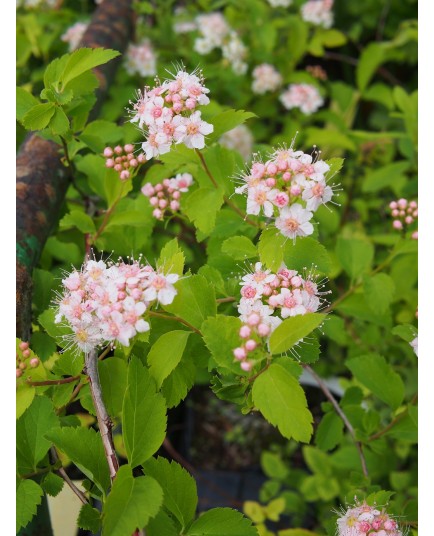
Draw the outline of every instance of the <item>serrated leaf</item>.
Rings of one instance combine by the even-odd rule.
[[[65,482],[63,478],[54,473],[50,471],[50,472],[46,474],[43,478],[41,482],[41,486],[44,491],[49,495],[54,497],[58,495],[63,488]]]
[[[17,460],[18,469],[20,474],[30,473],[36,471],[37,464],[41,461],[48,451],[51,446],[51,442],[45,438],[47,432],[60,427],[59,419],[55,413],[52,402],[46,396],[36,396],[29,407],[17,421],[16,432]]]
[[[69,82],[83,73],[93,68],[106,63],[121,54],[117,51],[109,49],[97,48],[93,49],[89,48],[80,48],[71,54],[70,54],[66,62],[60,77],[60,80],[63,90]]]
[[[273,364],[255,379],[252,391],[253,401],[255,405],[269,422],[278,428],[282,435],[286,438],[308,443],[313,431],[312,424],[313,420],[312,415],[308,409],[305,394],[298,382],[285,368],[278,364]]]
[[[78,428],[64,427],[64,428],[48,432],[44,435],[69,457],[73,463],[105,494],[110,486],[110,479],[109,470],[105,455],[102,441],[100,434],[91,428],[76,427]]]
[[[246,112],[243,110],[236,110],[232,109],[223,112],[217,115],[211,119],[211,122],[214,126],[214,130],[211,134],[208,139],[210,143],[219,139],[222,134],[230,130],[243,123],[249,119],[257,116],[251,112]]]
[[[31,404],[35,396],[35,392],[36,392],[35,388],[27,383],[23,382],[24,383],[19,384],[16,391],[16,419],[19,419],[25,411]]]
[[[22,122],[25,128],[32,130],[41,130],[45,128],[49,123],[55,112],[55,105],[52,103],[45,103],[43,104],[38,104],[27,111],[22,118]]]
[[[269,269],[274,272],[277,272],[283,262],[285,242],[288,240],[284,236],[273,227],[268,227],[262,231],[258,245],[259,256],[262,263]]]
[[[251,520],[246,518],[238,511],[228,508],[214,508],[202,514],[190,527],[186,533],[186,536],[258,536],[256,529],[252,524]]]
[[[303,446],[302,450],[305,461],[310,470],[315,474],[327,476],[331,476],[332,470],[331,463],[327,454],[315,447],[311,446]]]
[[[79,137],[79,139],[86,143],[95,153],[102,153],[107,144],[112,146],[118,142],[123,138],[123,128],[116,124],[116,123],[104,120],[96,120],[87,124],[85,128]]]
[[[379,43],[371,42],[365,47],[360,56],[356,71],[356,77],[358,89],[363,92],[368,85],[377,68],[379,67],[384,60],[385,56],[385,49],[383,45]]]
[[[399,336],[402,339],[407,342],[412,342],[417,335],[418,333],[418,329],[413,326],[409,324],[404,324],[396,326],[391,330],[392,334]]]
[[[198,500],[196,483],[192,476],[180,465],[174,461],[170,462],[164,458],[160,457],[156,459],[152,458],[144,464],[144,472],[156,480],[162,488],[164,496],[163,506],[174,515],[181,525],[183,530],[190,522],[194,517],[196,510]]]
[[[204,322],[201,328],[204,341],[218,366],[237,374],[242,374],[239,364],[234,357],[233,351],[240,343],[239,331],[242,324],[239,318],[230,316],[218,315],[214,318],[210,318]]]
[[[73,351],[66,351],[60,354],[53,367],[52,372],[60,376],[75,376],[81,373],[83,369],[84,365],[84,357],[82,354],[78,355],[74,354]]]
[[[133,468],[143,463],[156,452],[163,442],[166,432],[167,419],[165,402],[163,396],[156,392],[156,386],[154,380],[138,358],[133,357],[129,365],[127,387],[123,403],[122,419],[123,437],[129,463]]]
[[[335,413],[331,412],[324,415],[316,431],[315,442],[320,449],[324,451],[329,451],[339,444],[343,436],[343,428],[344,424],[341,418]]]
[[[325,315],[318,313],[308,313],[304,315],[299,315],[285,319],[273,332],[269,340],[270,351],[274,354],[280,354],[288,350],[314,330],[324,321]]]
[[[334,177],[342,168],[344,164],[345,159],[343,158],[332,158],[325,161],[329,166],[329,170],[326,175],[327,175],[327,179],[330,179]]]
[[[181,360],[184,351],[187,343],[188,338],[191,332],[183,330],[175,330],[164,334],[154,343],[149,352],[147,358],[147,362],[150,367],[149,371],[156,381],[158,390],[163,382],[177,366]]]
[[[183,211],[198,230],[207,235],[214,229],[217,213],[223,203],[223,190],[214,188],[199,188],[190,195],[187,199],[184,206]]]
[[[129,465],[125,465],[120,468],[114,481],[112,489],[104,505],[103,512],[103,525],[102,536],[125,536],[130,535],[138,528],[142,528],[147,525],[148,521],[158,513],[163,501],[163,492],[160,486],[153,478],[145,476],[134,478],[132,474],[132,469]]]
[[[159,272],[166,274],[170,273],[174,273],[182,275],[183,273],[185,258],[184,254],[181,248],[179,246],[176,238],[165,244],[161,251],[159,259],[157,263],[157,267]]]
[[[305,237],[293,242],[289,240],[285,243],[284,250],[284,255],[283,260],[288,268],[302,272],[305,267],[309,269],[313,266],[318,272],[326,273],[330,272],[331,266],[331,260],[326,248],[315,239],[309,237]]]
[[[184,400],[187,394],[194,384],[196,377],[196,368],[194,363],[190,356],[184,356],[180,363],[178,365],[172,372],[163,382],[161,389],[161,391],[165,399],[168,408],[172,408],[178,405],[180,401]]]
[[[20,529],[26,527],[36,513],[38,505],[40,505],[42,500],[43,491],[39,485],[32,480],[28,479],[26,480],[21,480],[18,485],[16,493],[16,532],[18,533]]]
[[[396,410],[403,401],[405,390],[404,384],[401,378],[386,361],[384,357],[375,353],[370,353],[347,360],[346,365],[351,371],[360,383],[366,387],[376,396],[392,408]]]
[[[115,357],[111,357],[98,363],[98,367],[100,378],[103,398],[108,412],[110,416],[115,417],[121,413],[122,409],[125,392],[127,385],[127,364],[125,360]]]
[[[83,233],[94,233],[96,230],[95,225],[92,219],[89,215],[84,212],[77,210],[73,210],[64,216],[60,222],[59,225],[61,229],[66,229],[75,227]]]
[[[337,241],[336,252],[339,261],[344,269],[350,277],[354,280],[370,269],[374,255],[374,247],[370,242],[354,238],[344,238],[340,236]]]
[[[265,474],[270,478],[281,480],[285,479],[289,472],[287,465],[283,461],[280,455],[277,453],[267,451],[261,452],[261,466]]]
[[[68,327],[62,324],[57,324],[54,322],[56,313],[54,309],[50,308],[39,315],[38,320],[41,325],[50,336],[54,338],[61,347],[63,343],[63,336],[72,333],[72,330]]]
[[[16,117],[20,122],[27,112],[34,107],[40,103],[31,93],[20,87],[16,87]]]
[[[242,236],[234,236],[225,240],[222,245],[222,252],[228,255],[236,260],[242,260],[258,256],[258,253],[256,247],[248,237]]]
[[[379,273],[365,279],[363,285],[366,300],[369,306],[373,311],[377,311],[380,314],[384,314],[387,312],[395,294],[395,284],[391,277],[383,273]]]
[[[68,132],[70,125],[69,120],[64,111],[60,107],[56,107],[55,112],[49,123],[49,127],[50,127],[52,134],[57,135],[63,136],[64,134]]]
[[[172,516],[167,513],[164,509],[161,509],[155,517],[149,520],[149,522],[146,528],[146,532],[147,536],[179,536],[179,524],[175,522]]]
[[[374,170],[368,169],[366,173],[366,177],[363,182],[362,187],[362,191],[366,193],[375,192],[379,191],[385,188],[390,187],[395,193],[397,187],[401,188],[407,181],[405,173],[411,166],[410,162],[406,161],[402,161],[398,162],[394,162],[385,166],[383,166]]]
[[[176,284],[177,294],[172,304],[164,306],[165,310],[184,319],[196,328],[200,328],[205,319],[211,316],[215,316],[217,309],[215,298],[215,289],[207,282],[205,278],[199,275],[192,275],[181,279]]]
[[[97,534],[101,527],[101,516],[100,512],[89,504],[85,504],[81,507],[77,521],[77,526],[82,529],[89,531],[93,534]]]

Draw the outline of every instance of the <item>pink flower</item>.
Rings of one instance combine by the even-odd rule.
[[[247,204],[247,208],[246,213],[249,214],[258,215],[261,209],[263,210],[265,216],[270,217],[273,215],[274,210],[272,200],[274,196],[279,194],[276,190],[276,193],[268,187],[262,184],[260,184],[257,186],[249,189],[248,193]]]
[[[308,181],[308,185],[305,188],[302,195],[303,200],[307,201],[306,206],[307,210],[314,211],[318,209],[321,204],[325,204],[332,199],[333,193],[332,188],[326,185],[325,181],[321,181],[317,182],[313,181]]]
[[[205,143],[204,136],[213,132],[213,125],[207,123],[201,120],[201,115],[200,111],[195,111],[190,117],[184,118],[180,116],[177,117],[172,121],[179,127],[175,130],[178,132],[177,143],[183,142],[188,148],[192,148],[201,149],[205,147]]]
[[[319,109],[324,103],[324,102],[319,92],[316,87],[308,84],[291,84],[284,93],[281,94],[279,98],[283,105],[287,109],[298,108],[306,115],[310,115]],[[312,0],[316,2],[318,0]]]
[[[275,223],[276,227],[280,230],[283,235],[288,237],[294,239],[298,236],[307,236],[313,233],[313,226],[309,220],[313,217],[313,213],[303,208],[300,204],[296,203],[290,207],[284,207],[280,212],[280,214]]]
[[[170,274],[166,276],[156,273],[154,273],[149,276],[149,285],[143,294],[146,301],[158,300],[161,304],[166,305],[170,304],[173,300],[177,293],[177,292],[173,285],[180,277],[176,274]]]

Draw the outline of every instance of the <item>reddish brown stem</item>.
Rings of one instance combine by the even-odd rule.
[[[60,385],[69,383],[74,382],[80,379],[80,375],[56,380],[34,381],[27,381],[26,383],[32,386],[41,386],[56,385]]]

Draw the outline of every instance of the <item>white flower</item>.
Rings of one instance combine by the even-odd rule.
[[[245,161],[249,160],[251,156],[252,152],[253,142],[253,137],[251,132],[246,125],[241,124],[234,128],[228,131],[223,134],[219,141],[221,145],[230,149],[238,151],[241,155]]]
[[[276,70],[274,66],[266,63],[256,66],[252,73],[253,79],[252,87],[252,91],[257,94],[263,94],[267,92],[271,92],[275,91],[279,88],[282,83],[282,77],[278,71]]]
[[[313,233],[313,226],[309,220],[313,217],[313,213],[303,208],[300,204],[296,203],[289,207],[285,207],[280,211],[280,215],[276,220],[275,224],[284,236],[294,239],[298,236],[307,236]]]
[[[309,115],[318,110],[322,106],[324,102],[317,88],[308,84],[291,84],[285,92],[280,95],[279,99],[286,109],[299,108],[304,114]]]
[[[313,24],[321,26],[325,28],[330,28],[333,23],[333,14],[331,10],[333,4],[333,0],[309,0],[301,8],[302,19]]]
[[[152,273],[149,277],[149,285],[144,294],[144,299],[147,301],[158,300],[161,304],[166,305],[171,304],[177,293],[177,292],[173,285],[180,277],[176,274],[169,274],[166,276],[156,273]]]
[[[413,349],[417,357],[418,355],[418,337],[415,337],[410,343],[410,345]]]
[[[306,201],[306,206],[307,210],[314,211],[318,209],[321,204],[325,204],[330,201],[333,195],[332,188],[326,185],[325,181],[321,181],[317,182],[313,181],[306,181],[307,185],[306,185],[302,195],[302,199]]]
[[[182,142],[189,148],[194,148],[201,149],[205,147],[205,143],[204,136],[213,132],[213,125],[207,123],[201,120],[201,111],[196,111],[191,116],[187,117],[176,116],[173,120],[173,123],[177,126],[176,131],[175,139],[177,139],[177,144]]]
[[[260,210],[262,209],[266,217],[272,217],[274,210],[272,200],[275,194],[275,192],[268,187],[260,183],[259,185],[248,190],[247,207],[246,214],[259,215]]]

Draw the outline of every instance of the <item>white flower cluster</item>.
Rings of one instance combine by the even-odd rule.
[[[155,75],[157,71],[156,66],[156,56],[149,40],[145,40],[136,45],[130,44],[127,49],[125,67],[127,71],[130,75],[138,74],[143,77]]]
[[[269,3],[271,7],[288,7],[292,4],[292,0],[268,0],[268,4]]]
[[[87,29],[89,24],[84,22],[78,22],[73,25],[67,29],[67,30],[61,37],[62,41],[69,44],[69,51],[71,52],[77,49],[83,37],[83,36]]]
[[[159,220],[164,220],[165,212],[168,211],[175,213],[180,210],[180,199],[182,194],[188,192],[189,188],[193,183],[193,178],[191,174],[187,173],[179,173],[175,177],[162,179],[163,181],[155,185],[148,182],[141,188],[141,192],[148,198],[152,207],[154,207],[153,214],[154,217]]]
[[[397,522],[389,516],[389,514],[383,509],[378,509],[377,507],[368,505],[364,502],[348,509],[342,512],[343,514],[337,521],[337,527],[338,529],[337,536],[402,536],[401,530],[399,530]]]
[[[324,101],[316,87],[309,84],[290,84],[285,92],[280,95],[279,99],[286,109],[299,108],[304,114],[309,115],[317,111],[324,103]]]
[[[62,3],[62,0],[16,0],[16,8],[32,9],[45,8],[51,9],[60,7]]]
[[[315,211],[322,205],[330,201],[333,195],[333,188],[327,185],[325,175],[330,169],[327,163],[302,152],[284,148],[274,152],[267,162],[255,161],[252,165],[247,174],[241,176],[243,185],[234,190],[240,194],[247,193],[247,214],[259,215],[261,210],[266,217],[276,216],[275,225],[283,235],[294,240],[298,237],[308,236],[313,233],[313,226],[310,221]]]
[[[150,326],[143,318],[145,311],[156,301],[164,305],[171,304],[177,292],[173,285],[180,277],[176,274],[164,274],[157,272],[149,265],[142,265],[138,260],[129,264],[122,262],[109,265],[102,261],[87,260],[80,271],[75,270],[61,281],[65,291],[58,298],[55,322],[60,323],[64,317],[74,333],[65,336],[71,346],[86,353],[101,345],[113,344],[117,341],[125,346],[129,346],[130,339],[138,333],[149,331]]]
[[[301,8],[301,13],[302,19],[315,25],[323,27],[327,29],[331,27],[333,23],[333,13],[331,10],[333,6],[333,0],[308,0]]]
[[[276,70],[274,66],[270,64],[266,63],[256,66],[252,73],[253,79],[252,87],[252,91],[256,94],[263,94],[267,92],[274,92],[281,86],[282,82],[282,77],[280,73]]]
[[[246,162],[251,159],[253,144],[253,135],[246,125],[241,124],[234,128],[224,133],[221,137],[219,141],[221,145],[229,149],[238,151]]]
[[[213,125],[207,123],[201,119],[201,111],[195,110],[197,106],[209,104],[209,99],[206,94],[210,91],[203,84],[203,78],[194,73],[190,74],[180,69],[174,77],[151,89],[149,87],[145,88],[143,93],[139,92],[138,101],[133,106],[131,122],[138,123],[139,128],[143,128],[147,138],[142,147],[147,160],[169,152],[172,144],[184,143],[188,148],[202,149],[205,145],[204,136],[210,134],[213,130]]]

